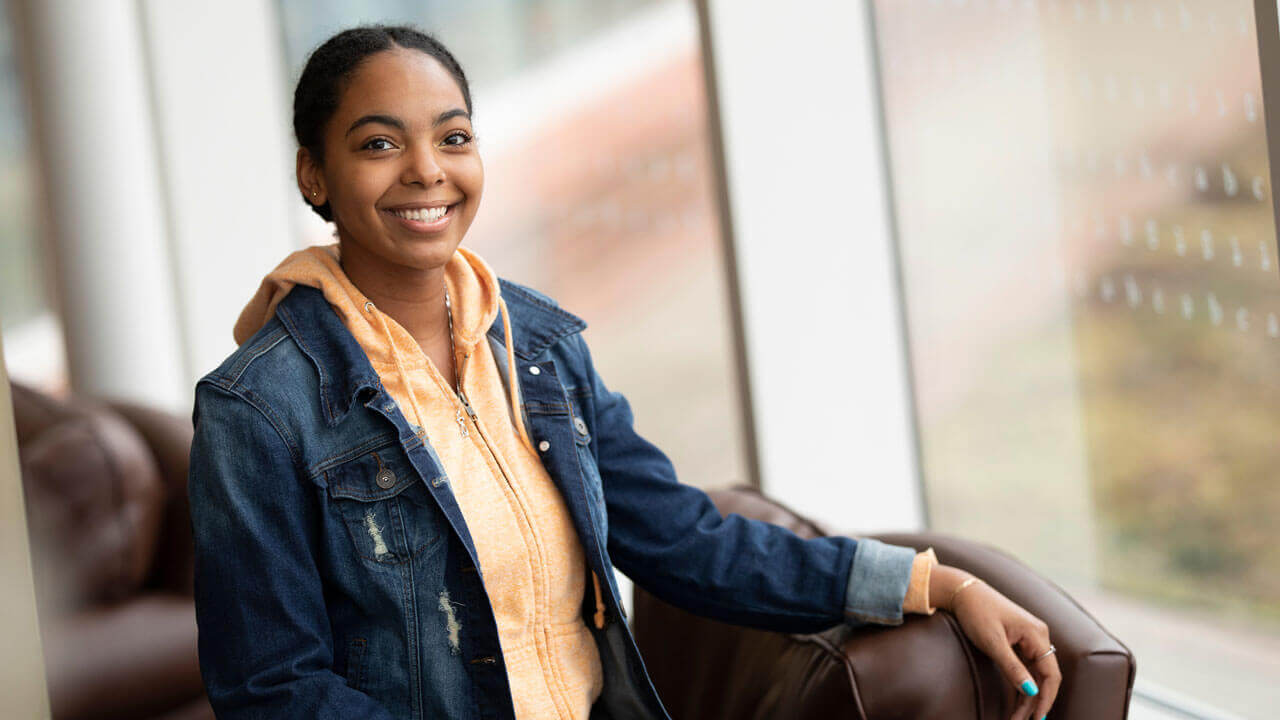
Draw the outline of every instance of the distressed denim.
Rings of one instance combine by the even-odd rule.
[[[298,285],[279,304],[274,317],[196,385],[188,488],[195,544],[195,596],[201,672],[218,718],[514,719],[497,631],[468,529],[450,487],[466,478],[447,478],[430,443],[414,433],[356,342],[317,289]],[[549,444],[541,459],[565,500],[590,568],[600,576],[606,609],[604,628],[595,628],[592,590],[583,599],[583,613],[599,647],[606,682],[592,720],[663,720],[667,719],[624,618],[614,567],[664,601],[721,621],[783,632],[817,632],[840,623],[899,623],[914,550],[840,536],[805,540],[784,529],[734,514],[723,519],[703,491],[678,482],[669,458],[635,431],[628,401],[601,381],[581,334],[586,324],[542,294],[502,278],[517,358],[517,377],[502,380],[518,382],[526,426],[535,442]],[[487,333],[497,358],[506,355],[500,321]]]

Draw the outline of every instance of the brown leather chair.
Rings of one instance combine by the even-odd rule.
[[[192,595],[193,551],[186,490],[187,468],[192,429],[190,418],[120,402],[63,401],[15,382],[11,387],[52,716],[56,720],[89,719],[210,720],[214,717],[206,698],[198,666],[197,633]]]
[[[213,718],[199,674],[192,588],[192,550],[186,483],[191,430],[190,419],[127,403],[58,400],[14,382],[12,392],[51,704],[55,720],[95,719],[206,720]],[[698,618],[664,604],[637,588],[633,624],[650,672],[675,720],[848,718],[920,720],[1007,717],[1013,697],[995,667],[967,644],[951,616],[912,617],[900,628],[833,629],[819,635],[795,636],[744,629]],[[971,570],[1050,624],[1066,680],[1050,718],[1069,720],[1125,718],[1135,665],[1130,652],[1060,590],[1011,558],[985,546],[935,534],[877,536],[890,543],[935,548],[941,561]],[[805,537],[830,533],[747,487],[712,492],[719,509],[782,524]]]
[[[638,587],[634,591],[633,625],[636,638],[659,694],[675,720],[970,720],[1006,720],[1013,709],[1014,692],[994,664],[967,641],[953,616],[941,611],[932,616],[909,615],[901,627],[838,627],[815,635],[793,635],[740,628],[695,616],[662,602]],[[1011,557],[988,546],[937,533],[873,535],[886,542],[922,549],[933,546],[940,561],[972,572],[1049,624],[1065,680],[1049,716],[1050,720],[1120,720],[1127,717],[1136,666],[1132,653],[1063,591]],[[721,514],[736,513],[782,525],[806,538],[833,534],[746,486],[710,492]]]

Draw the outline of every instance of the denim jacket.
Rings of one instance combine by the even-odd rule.
[[[201,670],[210,701],[219,718],[514,719],[496,626],[467,526],[430,442],[419,437],[382,387],[374,368],[319,290],[299,284],[279,303],[274,317],[196,385],[188,488],[195,543],[195,595]],[[518,382],[525,424],[567,506],[590,568],[601,578],[606,611],[602,628],[594,622],[595,596],[583,597],[583,614],[600,650],[605,685],[592,713],[592,720],[667,720],[623,615],[614,567],[663,601],[720,621],[776,631],[817,632],[842,622],[898,624],[915,551],[870,540],[834,537],[803,540],[784,529],[734,514],[723,519],[703,491],[680,483],[665,453],[636,433],[628,401],[601,381],[581,334],[586,324],[541,293],[501,278],[501,291],[509,309],[518,377],[498,363],[504,383]],[[497,358],[506,354],[500,321],[486,334]],[[377,553],[365,524],[371,516],[382,530]],[[440,598],[454,605],[446,624]]]

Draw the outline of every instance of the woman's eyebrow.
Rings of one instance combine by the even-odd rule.
[[[393,116],[382,114],[371,114],[360,117],[347,130],[345,135],[350,135],[354,130],[363,125],[373,123],[383,124],[397,129],[403,132],[405,128],[404,124],[397,118]]]
[[[360,126],[371,123],[383,124],[397,129],[403,132],[405,128],[404,123],[394,116],[383,114],[371,114],[360,117],[347,130],[345,135],[349,135]],[[451,118],[460,116],[470,120],[470,114],[462,108],[454,108],[443,112],[435,118],[432,126],[436,127]]]
[[[470,122],[470,114],[461,108],[454,108],[441,113],[433,123],[433,127],[439,126],[442,123],[454,117],[460,116],[465,118]]]

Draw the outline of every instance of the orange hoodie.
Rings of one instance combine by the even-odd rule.
[[[471,421],[457,395],[407,330],[375,307],[349,280],[339,264],[339,247],[337,243],[294,251],[266,276],[235,324],[234,337],[241,344],[273,316],[276,305],[296,283],[319,288],[370,360],[384,387],[417,431],[429,440],[441,461],[476,548],[485,589],[494,612],[517,719],[522,720],[586,720],[604,684],[597,645],[580,613],[587,573],[584,554],[564,502],[533,447],[521,418],[510,324],[495,273],[478,255],[460,246],[444,268],[452,308],[457,376],[477,416]],[[500,311],[503,315],[509,383],[507,394],[485,334]],[[442,597],[440,610],[452,618],[447,597]],[[601,605],[597,579],[593,577],[598,609]]]

